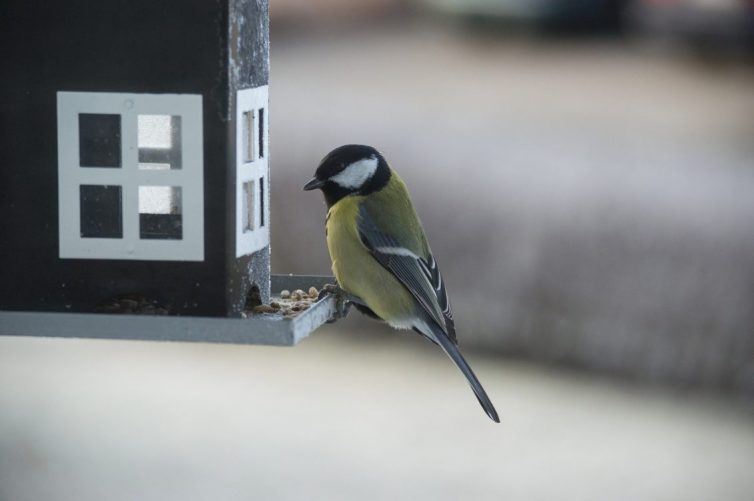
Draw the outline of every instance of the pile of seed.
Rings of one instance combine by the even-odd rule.
[[[168,315],[171,313],[169,307],[164,306],[155,301],[138,294],[127,294],[113,297],[101,302],[95,309],[95,313],[128,314],[155,315]]]
[[[300,289],[294,291],[284,290],[281,291],[279,297],[267,304],[255,306],[251,311],[255,314],[280,314],[287,317],[293,317],[310,307],[318,299],[319,291],[314,287],[310,287],[306,293]]]

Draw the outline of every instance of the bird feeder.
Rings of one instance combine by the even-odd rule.
[[[296,316],[277,313],[252,314],[256,305],[270,302],[276,291],[324,285],[322,277],[270,276],[269,32],[267,0],[222,0],[218,2],[174,0],[132,0],[114,5],[96,0],[50,2],[41,8],[25,0],[5,0],[0,6],[0,43],[4,50],[1,102],[4,137],[0,191],[0,334],[208,341],[292,345],[329,318],[335,303],[330,297],[301,306]]]

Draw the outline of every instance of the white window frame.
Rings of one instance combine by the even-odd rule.
[[[59,91],[57,95],[59,202],[59,258],[179,261],[204,261],[204,187],[202,95],[112,93]],[[181,131],[182,163],[180,169],[160,170],[139,169],[137,120],[139,115],[169,115],[181,117]],[[182,193],[182,239],[140,239],[138,186],[180,186]],[[121,167],[81,167],[79,160],[79,114],[83,113],[114,114],[121,116]],[[121,186],[123,238],[82,238],[80,223],[80,185]]]
[[[236,257],[248,255],[258,251],[269,245],[270,226],[269,207],[269,112],[268,85],[237,91],[236,100]],[[253,111],[254,121],[252,128],[253,148],[253,157],[250,162],[245,162],[245,140],[244,113]],[[253,200],[253,229],[247,231],[244,216],[246,200],[243,185],[248,182],[252,182],[254,187]],[[264,109],[262,129],[263,156],[260,157],[259,144],[259,109]],[[260,193],[259,182],[260,178],[264,179],[263,203],[264,215],[260,210]],[[260,224],[263,219],[264,225]]]

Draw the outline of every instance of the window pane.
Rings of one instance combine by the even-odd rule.
[[[139,168],[147,170],[165,170],[181,168],[181,117],[168,115],[138,115],[137,124],[138,131],[137,138],[139,153]]]
[[[243,163],[249,163],[254,161],[254,117],[254,110],[242,112],[242,147]]]
[[[264,145],[264,140],[265,136],[264,131],[264,125],[265,109],[260,107],[258,118],[258,141],[259,157],[263,158],[265,154],[264,151],[265,150]]]
[[[116,168],[121,167],[121,116],[116,114],[79,114],[79,166],[84,167],[101,167]]]
[[[242,209],[243,225],[243,231],[248,232],[254,230],[254,185],[253,181],[243,182],[243,191],[242,200],[243,205]]]
[[[139,186],[139,205],[140,239],[182,239],[182,191],[180,187],[168,186]]]
[[[168,149],[172,147],[171,132],[171,115],[138,115],[138,144],[139,148],[157,148]]]
[[[80,185],[80,226],[82,238],[123,238],[122,221],[122,191],[121,186]]]
[[[259,177],[259,189],[260,211],[260,227],[265,227],[265,194],[264,177]]]

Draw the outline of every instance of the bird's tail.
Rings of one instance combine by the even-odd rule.
[[[491,420],[500,423],[499,418],[495,408],[482,386],[469,365],[463,357],[457,347],[449,337],[442,332],[436,332],[434,336],[437,342],[449,357],[461,371],[464,375],[475,394],[480,404]]]

